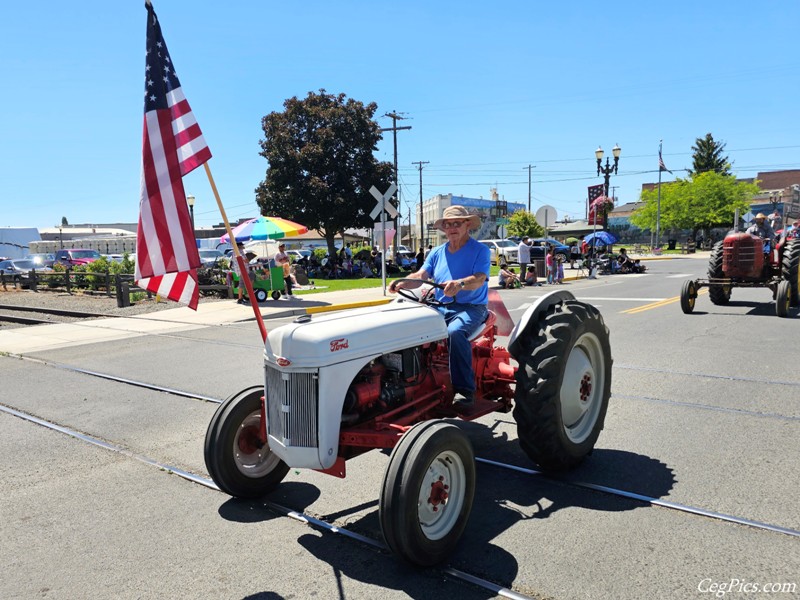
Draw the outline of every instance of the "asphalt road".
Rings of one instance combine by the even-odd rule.
[[[798,458],[800,454],[800,318],[779,319],[766,290],[734,290],[731,306],[717,307],[700,295],[694,315],[683,315],[677,299],[682,281],[704,274],[704,261],[684,259],[649,263],[649,273],[576,281],[562,287],[599,307],[610,330],[614,363],[611,405],[596,450],[586,463],[561,482],[479,463],[478,490],[470,522],[450,566],[529,596],[552,598],[713,598],[712,586],[739,581],[725,597],[775,597],[752,587],[794,583],[794,593],[778,593],[777,597],[800,596],[800,538],[576,487],[572,482],[594,483],[666,501],[800,531]],[[0,412],[0,598],[376,598],[492,598],[495,594],[452,578],[442,569],[417,570],[402,565],[386,552],[287,518],[265,503],[238,501],[132,458]],[[135,454],[206,477],[202,439],[216,405],[5,356],[0,358],[0,403],[107,441]],[[33,357],[219,398],[262,381],[261,342],[254,323],[238,324],[37,353]],[[270,501],[343,526],[375,540],[381,539],[377,515],[378,491],[388,455],[375,451],[348,462],[348,477],[342,480],[309,471],[292,471]],[[488,415],[478,422],[464,424],[479,457],[532,468],[516,441],[516,426],[510,415]],[[500,292],[515,320],[548,287]]]

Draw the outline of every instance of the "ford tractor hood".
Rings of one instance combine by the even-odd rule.
[[[392,302],[382,306],[347,311],[321,316],[305,315],[268,333],[265,345],[265,361],[289,369],[321,368],[329,365],[378,355],[447,338],[447,329],[443,317],[435,309],[412,302]]]

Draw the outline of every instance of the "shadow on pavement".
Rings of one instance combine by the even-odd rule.
[[[284,516],[277,514],[262,502],[258,500],[253,500],[230,498],[219,507],[218,513],[225,520],[243,523],[259,523]],[[275,491],[263,499],[301,512],[316,501],[320,495],[320,491],[317,487],[307,483],[293,482],[287,482],[279,485]]]

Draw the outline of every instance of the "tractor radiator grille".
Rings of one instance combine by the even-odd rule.
[[[318,373],[285,373],[266,365],[266,392],[268,433],[280,440],[287,446],[313,448],[318,446]]]

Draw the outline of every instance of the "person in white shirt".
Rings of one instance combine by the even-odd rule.
[[[530,262],[530,245],[529,236],[522,236],[522,239],[518,246],[518,261],[520,268],[520,273],[523,274],[527,272],[527,266]]]
[[[285,292],[289,300],[294,298],[292,291],[291,262],[289,257],[285,250],[285,244],[281,243],[279,246],[279,252],[274,256],[276,266],[282,267],[285,286]]]

